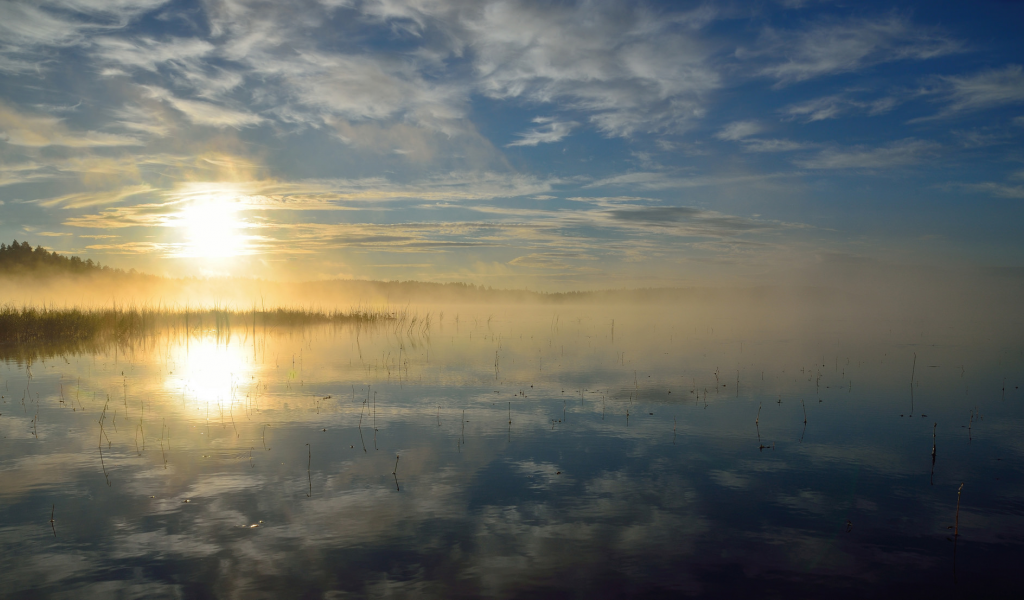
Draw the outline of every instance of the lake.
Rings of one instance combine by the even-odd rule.
[[[4,347],[0,384],[0,594],[8,598],[219,597],[721,597],[741,594],[760,597],[946,597],[1011,594],[1024,553],[1024,347],[1018,334],[972,323],[854,321],[816,315],[779,322],[691,314],[662,307],[465,307],[413,311],[418,318],[383,324],[261,329],[242,322],[197,324],[115,344],[77,350]]]

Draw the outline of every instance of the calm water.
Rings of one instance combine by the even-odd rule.
[[[742,327],[727,320],[565,308],[524,311],[470,308],[395,328],[328,327],[299,330],[196,329],[82,354],[38,355],[9,349],[0,376],[0,595],[7,597],[452,597],[783,596],[965,596],[1012,591],[1024,553],[1024,356],[1019,338],[917,324],[818,322],[797,327]]]

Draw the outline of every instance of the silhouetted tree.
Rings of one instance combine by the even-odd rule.
[[[11,245],[0,243],[0,271],[9,273],[16,272],[61,273],[84,273],[98,271],[122,271],[118,269],[112,269],[95,262],[91,259],[83,260],[77,256],[68,257],[54,252],[49,252],[41,246],[37,246],[34,251],[28,242],[19,242],[15,239]]]

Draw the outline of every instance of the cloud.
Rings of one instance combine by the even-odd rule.
[[[614,176],[594,181],[583,186],[584,188],[617,187],[629,187],[637,189],[650,190],[679,189],[747,183],[754,183],[776,178],[792,176],[788,173],[695,175],[691,176],[684,176],[663,172],[634,172]]]
[[[215,46],[207,41],[193,38],[173,38],[162,40],[147,38],[128,39],[112,37],[101,37],[91,41],[95,55],[103,61],[114,63],[121,66],[137,68],[155,72],[159,66],[168,63],[192,69],[198,65],[198,59],[208,55],[215,50]]]
[[[33,161],[26,161],[24,162],[9,163],[0,162],[0,187],[22,183],[45,180],[53,178],[53,174],[46,169],[43,165]]]
[[[196,181],[179,183],[170,189],[156,190],[147,185],[129,186],[115,192],[82,192],[39,201],[39,205],[78,208],[114,203],[138,194],[149,193],[163,201],[105,209],[97,214],[74,216],[64,221],[64,225],[94,228],[118,228],[142,226],[165,226],[175,223],[182,205],[211,198],[238,204],[239,210],[264,212],[269,211],[334,211],[371,208],[377,212],[385,210],[384,202],[419,201],[451,203],[533,196],[549,191],[562,180],[522,175],[479,172],[466,172],[430,176],[415,182],[401,183],[378,177],[358,179],[317,179],[294,181],[265,180],[233,182],[227,181]]]
[[[373,14],[352,14],[355,10],[373,12],[375,4],[370,2],[355,6],[309,4],[298,10],[293,6],[276,3],[249,4],[232,2],[212,2],[206,7],[212,34],[218,45],[217,54],[242,70],[245,77],[261,82],[253,92],[253,104],[262,105],[281,122],[304,127],[330,126],[342,121],[355,125],[378,120],[383,127],[400,123],[450,135],[458,135],[472,129],[464,120],[471,86],[439,67],[436,57],[427,56],[435,51],[422,39],[419,48],[396,52],[381,44],[372,51],[352,41],[369,39],[378,34],[390,35],[392,28],[372,28],[366,22]],[[346,14],[322,28],[334,10],[345,10]],[[448,9],[446,2],[429,5],[440,12]],[[412,14],[408,11],[397,11],[403,15]]]
[[[263,121],[263,117],[247,112],[226,108],[210,102],[184,99],[177,97],[167,90],[151,86],[143,86],[150,97],[164,101],[183,114],[192,122],[196,124],[221,128],[230,127],[239,128],[257,124]]]
[[[15,73],[39,71],[56,62],[45,50],[49,48],[70,46],[84,43],[88,35],[94,32],[123,28],[130,20],[165,3],[167,0],[46,0],[39,2],[0,2],[0,71]]]
[[[46,11],[27,3],[11,2],[2,2],[0,6],[0,39],[4,40],[4,45],[19,50],[25,50],[24,46],[33,46],[38,44],[61,45],[79,37],[79,27],[73,22],[59,18]]]
[[[170,0],[42,0],[39,4],[65,11],[73,11],[93,16],[101,16],[122,19],[132,18],[153,10],[167,3]]]
[[[573,243],[565,252],[585,250],[610,249],[622,242],[621,249],[641,253],[668,249],[664,240],[654,241],[649,236],[654,233],[682,237],[701,237],[721,241],[727,238],[732,252],[736,244],[764,244],[750,240],[740,240],[736,236],[770,235],[783,230],[792,231],[807,227],[801,224],[735,216],[693,206],[652,206],[657,200],[626,197],[569,198],[595,207],[582,210],[518,210],[478,207],[474,209],[490,215],[501,215],[522,220],[529,228],[563,240],[562,231],[573,231]],[[536,253],[521,259],[535,266],[541,266],[540,262],[564,264],[559,257],[548,252],[537,258]]]
[[[789,152],[808,148],[814,146],[811,144],[784,139],[747,139],[743,141],[743,149],[747,152],[763,153],[782,152]]]
[[[517,134],[521,138],[506,145],[507,147],[520,146],[535,146],[542,143],[551,143],[559,141],[569,135],[572,129],[580,124],[574,121],[562,122],[539,117],[532,122],[541,124],[541,127],[536,127],[526,132]]]
[[[163,106],[134,106],[128,105],[113,111],[113,115],[118,119],[117,124],[126,129],[155,137],[167,137],[174,128],[174,119]]]
[[[726,215],[719,212],[684,206],[651,206],[623,209],[614,209],[605,212],[612,221],[628,224],[659,228],[677,228],[681,226],[687,235],[712,235],[716,237],[724,235],[736,235],[740,233],[778,228],[779,224]]]
[[[474,49],[473,65],[481,92],[495,99],[519,98],[535,103],[554,103],[590,114],[589,121],[607,136],[627,136],[635,132],[683,131],[704,114],[707,94],[721,86],[719,74],[710,64],[711,51],[695,34],[710,19],[707,9],[672,15],[657,14],[640,5],[612,3],[544,4],[511,1],[486,3],[480,9],[460,15],[469,48]]]
[[[145,242],[126,242],[121,244],[101,244],[87,245],[86,248],[92,250],[102,250],[109,254],[118,254],[131,255],[159,253],[169,256],[173,256],[177,252],[182,250],[185,246],[184,244]]]
[[[147,184],[128,186],[116,191],[86,192],[75,193],[53,198],[34,201],[38,205],[49,208],[58,207],[69,209],[80,209],[98,205],[118,203],[130,197],[155,191]]]
[[[988,109],[1004,105],[1024,103],[1024,71],[1020,65],[1009,65],[1001,69],[991,69],[969,76],[947,76],[939,78],[938,98],[948,104],[936,115],[916,120],[950,117],[958,113]]]
[[[422,48],[418,56],[429,57],[430,64],[465,56],[471,62],[475,77],[471,87],[495,99],[518,99],[537,104],[553,103],[588,114],[590,122],[607,136],[628,136],[635,132],[683,131],[704,114],[707,94],[720,86],[719,75],[709,62],[715,49],[705,44],[698,34],[716,15],[707,5],[688,11],[655,11],[644,5],[608,2],[536,3],[519,0],[497,0],[488,2],[367,2],[360,5],[363,15],[422,40],[442,40],[437,46]]]
[[[886,17],[820,21],[801,31],[766,30],[758,46],[751,50],[744,49],[737,52],[737,58],[761,59],[771,63],[760,70],[760,74],[777,79],[781,85],[839,73],[857,71],[877,64],[901,60],[924,60],[963,51],[963,44],[948,37],[938,30],[916,26],[900,15],[892,14]]]
[[[961,146],[965,148],[979,148],[986,147],[1008,143],[1014,139],[1012,132],[1001,130],[994,132],[987,130],[971,129],[973,130],[954,130],[950,132],[959,140]]]
[[[738,121],[729,124],[714,136],[719,139],[731,141],[737,141],[747,137],[755,135],[763,131],[763,127],[754,121]]]
[[[128,136],[94,131],[71,131],[64,123],[63,119],[47,116],[24,114],[0,102],[0,139],[12,145],[32,147],[63,146],[75,148],[142,145],[141,141],[136,138]]]
[[[418,73],[414,65],[388,59],[384,57],[334,54],[307,51],[294,56],[282,57],[261,52],[244,58],[255,73],[279,79],[281,85],[280,90],[287,93],[286,98],[298,103],[302,110],[293,114],[321,120],[323,114],[355,121],[368,120],[405,119],[415,124],[451,133],[458,133],[463,127],[451,122],[461,119],[465,113],[466,93],[460,86],[441,82],[428,82]]]
[[[860,146],[849,148],[831,148],[823,150],[815,156],[792,161],[799,167],[806,169],[886,169],[916,164],[939,151],[942,146],[935,142],[910,138],[894,142],[882,147],[871,148]]]
[[[875,116],[887,113],[900,104],[902,100],[892,96],[888,96],[868,101],[857,100],[846,94],[841,94],[822,97],[786,106],[780,112],[784,117],[795,120],[800,120],[807,123],[837,118],[848,113],[865,113],[869,116]]]
[[[1024,199],[1024,185],[1010,185],[994,182],[982,182],[984,183],[969,184],[967,183],[955,184],[955,186],[961,189],[982,193],[997,197],[1016,199]]]
[[[568,261],[581,260],[593,260],[596,258],[588,254],[576,252],[546,252],[542,253],[533,253],[517,257],[507,263],[516,266],[547,269],[557,269],[561,270],[565,269],[574,268]]]

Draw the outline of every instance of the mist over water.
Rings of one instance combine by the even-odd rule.
[[[1023,355],[1018,326],[1009,321],[860,318],[771,305],[760,311],[707,305],[417,306],[402,323],[265,329],[242,322],[195,325],[77,354],[7,358],[0,376],[0,531],[5,597],[191,596],[196,597],[528,596],[723,595],[738,593],[862,596],[928,593],[937,597],[1010,589],[1012,568],[1024,554]]]

